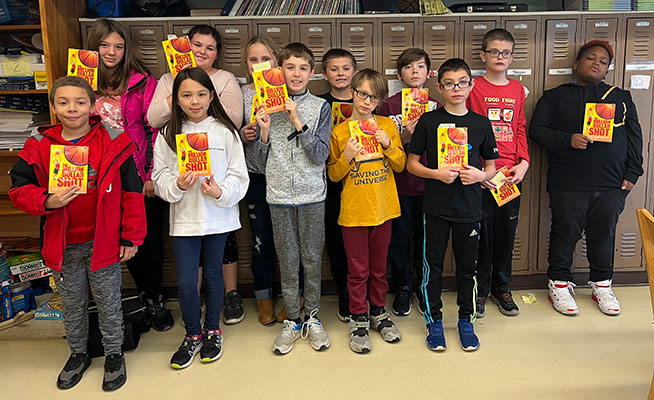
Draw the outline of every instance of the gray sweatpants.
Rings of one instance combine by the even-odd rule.
[[[56,286],[62,298],[63,308],[63,319],[67,343],[73,353],[86,353],[89,326],[88,307],[88,293],[87,288],[90,284],[92,294],[98,309],[99,323],[105,355],[120,353],[124,339],[121,294],[121,272],[120,261],[91,273],[91,258],[93,247],[93,240],[82,244],[68,245],[64,251],[62,271],[53,271],[56,281]]]
[[[324,243],[324,202],[314,204],[298,206],[283,206],[271,205],[270,209],[275,247],[280,264],[281,283],[282,293],[289,319],[296,319],[300,317],[299,286],[299,271],[300,261],[304,269],[304,281],[305,315],[319,308],[321,289],[321,261]]]

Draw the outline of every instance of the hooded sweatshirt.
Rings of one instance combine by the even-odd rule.
[[[538,102],[530,124],[530,138],[548,149],[548,164],[547,191],[567,191],[571,192],[620,190],[623,180],[628,180],[634,184],[643,173],[642,162],[642,134],[635,107],[629,91],[615,88],[605,96],[612,87],[602,82],[596,85],[582,86],[572,83],[564,84],[554,89],[547,90]],[[585,150],[574,149],[571,145],[572,134],[583,132],[585,103],[612,103],[616,105],[612,143],[599,142],[589,143]]]

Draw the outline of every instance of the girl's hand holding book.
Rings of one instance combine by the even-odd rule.
[[[214,175],[211,175],[202,181],[202,191],[204,195],[210,196],[218,200],[222,195],[222,190],[214,179]]]
[[[270,115],[266,111],[262,104],[258,108],[256,115],[256,119],[257,123],[261,130],[261,141],[264,143],[268,143],[268,134],[270,129],[271,123]]]
[[[242,134],[246,141],[251,142],[255,140],[256,138],[256,127],[257,123],[249,123],[242,128]]]
[[[390,140],[387,134],[384,130],[378,129],[375,133],[375,137],[376,141],[382,145],[383,149],[388,149],[390,146]]]
[[[80,194],[76,192],[82,189],[78,186],[72,186],[60,192],[54,194],[50,194],[46,199],[44,205],[46,209],[52,209],[61,208],[67,205]]]
[[[192,187],[195,182],[197,178],[194,172],[190,171],[189,171],[177,178],[177,185],[180,189],[185,191]]]
[[[349,164],[361,151],[361,146],[357,140],[352,137],[350,137],[347,141],[345,147],[343,151],[343,154]]]

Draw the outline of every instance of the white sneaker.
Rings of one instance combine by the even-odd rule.
[[[311,346],[314,350],[319,351],[327,349],[330,346],[331,342],[329,337],[325,331],[319,318],[317,317],[318,309],[314,309],[307,320],[302,324],[302,338],[309,336]]]
[[[272,348],[273,352],[281,355],[286,354],[292,350],[294,342],[301,336],[301,325],[291,320],[284,320],[284,325],[281,332],[274,342]]]
[[[592,289],[592,299],[598,303],[599,308],[604,314],[611,315],[617,315],[621,312],[620,304],[612,290],[612,280],[603,280],[605,281],[595,282],[589,281],[588,283]]]
[[[565,315],[576,315],[579,311],[576,303],[573,297],[575,284],[567,281],[555,281],[549,280],[548,284],[549,290],[549,294],[548,299],[556,311]]]

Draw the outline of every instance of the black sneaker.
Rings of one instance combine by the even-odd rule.
[[[84,353],[72,353],[66,363],[59,375],[57,381],[57,387],[62,390],[70,389],[76,385],[81,380],[84,373],[89,367],[91,364],[91,359],[89,355]]]
[[[201,358],[201,362],[206,363],[214,361],[218,359],[222,356],[223,340],[222,332],[219,328],[218,330],[208,330],[204,331],[203,336],[203,342],[202,347],[200,352]]]
[[[202,335],[186,335],[181,345],[173,355],[170,362],[171,367],[175,369],[182,369],[188,367],[192,362],[196,354],[200,352],[203,344],[203,339]]]
[[[510,291],[504,292],[498,295],[493,295],[491,298],[492,301],[497,304],[500,312],[505,315],[510,316],[515,316],[519,314],[519,309],[517,305],[513,300],[512,295]]]
[[[172,316],[171,312],[168,308],[163,298],[163,295],[159,295],[157,300],[152,302],[153,307],[152,318],[152,322],[151,324],[154,329],[158,331],[167,331],[171,329],[174,325],[174,320]]]
[[[394,314],[401,316],[406,316],[410,314],[411,310],[411,292],[409,286],[401,286],[398,291],[392,305],[392,310]]]
[[[236,290],[232,290],[225,295],[224,300],[224,313],[223,318],[225,324],[236,324],[240,322],[244,319],[244,310],[242,305],[242,301],[240,296]]]
[[[477,318],[484,318],[485,316],[485,306],[487,299],[486,297],[482,296],[478,296],[476,299],[476,304]]]
[[[345,322],[349,322],[351,315],[349,309],[349,295],[347,287],[343,287],[338,289],[338,308],[337,317],[340,321]]]
[[[103,391],[113,391],[123,386],[127,379],[126,369],[124,355],[122,354],[112,354],[105,357],[104,372],[104,376],[102,386]]]

